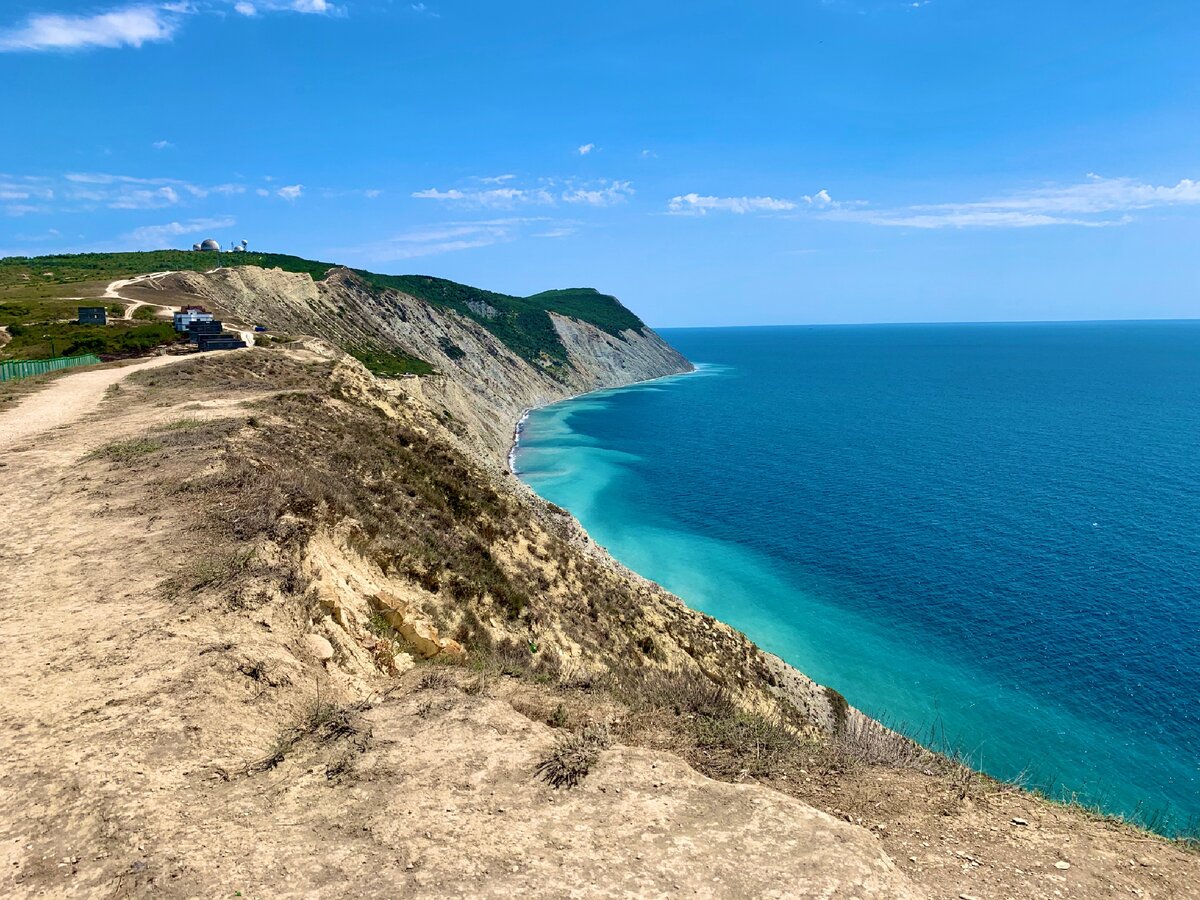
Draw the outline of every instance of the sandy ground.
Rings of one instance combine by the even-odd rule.
[[[0,415],[0,451],[8,451],[47,431],[67,426],[98,406],[108,388],[124,379],[130,372],[173,364],[188,357],[161,356],[123,367],[87,370],[57,379],[42,390],[29,396],[16,407]]]

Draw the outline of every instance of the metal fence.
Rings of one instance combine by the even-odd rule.
[[[4,382],[32,376],[44,374],[48,372],[101,363],[100,358],[92,353],[78,356],[36,360],[17,360],[0,362],[0,382]]]

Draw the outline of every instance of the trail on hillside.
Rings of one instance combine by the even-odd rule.
[[[168,314],[175,309],[172,304],[159,304],[120,295],[121,290],[132,285],[145,284],[156,287],[156,282],[161,278],[175,273],[171,271],[165,271],[138,276],[128,279],[121,279],[111,282],[105,290],[104,299],[118,300],[131,305],[127,306],[122,318],[127,321],[132,320],[137,309],[146,306],[156,307],[162,313]],[[229,321],[227,323],[230,329],[236,331],[247,347],[253,347],[255,343],[255,333],[252,327],[244,323]]]
[[[172,364],[188,358],[184,356],[161,356],[119,368],[85,370],[59,378],[40,391],[29,396],[15,407],[0,414],[0,451],[12,449],[46,431],[71,424],[96,407],[103,398],[106,390],[133,372]]]

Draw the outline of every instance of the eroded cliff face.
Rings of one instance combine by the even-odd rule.
[[[392,386],[414,395],[444,415],[461,439],[480,448],[493,463],[503,464],[512,439],[514,424],[524,410],[590,391],[691,371],[693,366],[649,328],[624,330],[618,337],[582,320],[549,314],[568,357],[565,367],[549,360],[533,363],[517,355],[488,329],[469,317],[397,291],[372,288],[347,269],[334,269],[326,279],[315,283],[309,275],[241,266],[205,274],[181,272],[163,278],[163,287],[241,321],[265,325],[274,332],[317,337],[346,350],[364,346],[387,347],[429,362],[437,374]]]

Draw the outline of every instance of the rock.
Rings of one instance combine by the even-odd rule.
[[[1068,870],[1072,865],[1068,862],[1060,860],[1054,864],[1055,868],[1062,870]]]
[[[452,639],[445,639],[442,643],[441,655],[446,658],[458,663],[466,663],[468,659],[467,651],[456,641]]]
[[[1018,826],[1028,826],[1028,821],[1022,818],[1013,818],[1011,821],[1012,824]]]
[[[313,633],[304,636],[304,643],[305,647],[318,661],[325,662],[333,658],[334,654],[334,650],[332,644],[323,636]]]

